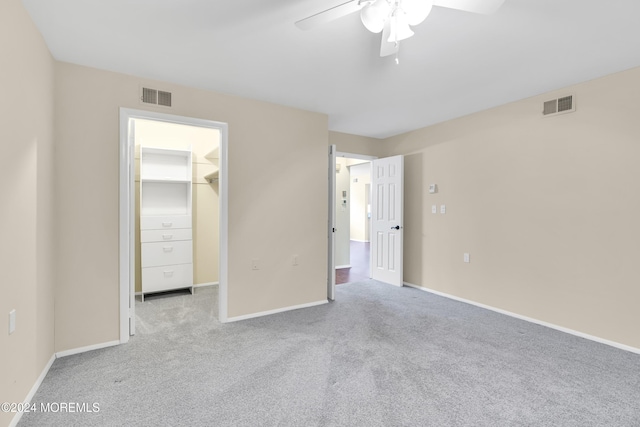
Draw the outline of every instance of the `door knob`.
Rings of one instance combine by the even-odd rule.
[[[398,225],[394,227],[391,227],[391,229],[399,230],[402,228]]]

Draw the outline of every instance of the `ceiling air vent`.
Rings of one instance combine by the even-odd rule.
[[[142,91],[141,98],[142,103],[162,106],[171,107],[172,105],[172,93],[144,87],[142,87]]]
[[[573,95],[569,95],[561,98],[551,100],[544,102],[543,107],[543,116],[555,115],[564,113],[575,112],[575,106],[574,102]]]

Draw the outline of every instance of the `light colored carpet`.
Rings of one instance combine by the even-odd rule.
[[[98,402],[99,413],[26,413],[18,426],[408,426],[640,426],[640,356],[410,288],[397,288],[370,280],[337,286],[335,303],[224,325],[217,323],[217,288],[199,288],[194,295],[151,298],[137,305],[138,333],[128,344],[57,359],[35,397],[33,402]]]

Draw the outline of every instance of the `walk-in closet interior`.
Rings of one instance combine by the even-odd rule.
[[[218,177],[220,133],[217,129],[205,128],[136,118],[135,123],[136,190],[135,231],[135,290],[139,300],[157,293],[217,284],[219,272],[218,256],[219,224],[219,207]]]

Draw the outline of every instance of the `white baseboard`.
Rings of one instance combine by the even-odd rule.
[[[466,299],[406,282],[404,282],[404,285],[454,300],[472,305],[522,320],[543,326],[586,339],[634,353],[640,354],[640,348],[637,348],[584,333],[560,326],[550,323],[511,312]]]
[[[208,283],[195,284],[194,283],[193,288],[206,287],[211,286],[215,286],[219,285],[219,282],[206,282]]]
[[[328,303],[328,300],[322,300],[316,302],[286,307],[278,309],[261,312],[245,315],[227,318],[226,323],[250,319],[279,313],[289,311],[316,306]]]
[[[121,344],[122,343],[119,340],[113,341],[97,344],[84,347],[67,350],[55,353],[55,357],[59,358],[95,350],[109,347]]]
[[[351,268],[351,265],[349,264],[347,265],[345,265],[335,266],[335,269],[340,269]]]
[[[24,400],[23,403],[27,404],[30,403],[43,381],[50,369],[52,365],[56,358],[56,354],[53,354],[34,384]],[[16,413],[13,418],[8,427],[16,427],[24,412],[23,411]]]

